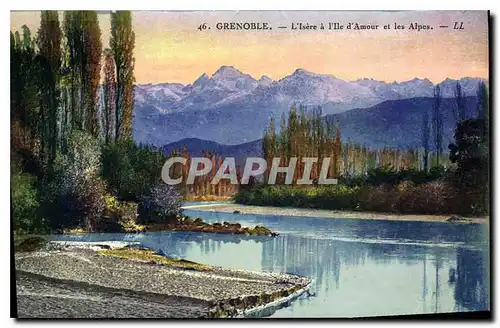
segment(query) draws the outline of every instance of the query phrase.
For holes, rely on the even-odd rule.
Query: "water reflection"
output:
[[[204,263],[232,268],[260,271],[287,272],[311,277],[314,281],[311,292],[314,296],[302,298],[275,312],[266,314],[275,317],[344,317],[393,315],[485,310],[489,309],[489,254],[487,244],[487,227],[479,225],[456,225],[428,223],[372,221],[291,218],[242,215],[238,220],[245,225],[263,224],[283,233],[275,238],[252,238],[222,234],[174,232],[166,233],[87,235],[81,238],[88,240],[137,240],[146,246],[160,250],[166,254]],[[206,221],[228,221],[228,215],[217,213],[196,213]]]

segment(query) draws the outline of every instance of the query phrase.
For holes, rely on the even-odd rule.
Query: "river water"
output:
[[[263,225],[281,234],[277,237],[261,237],[253,238],[234,235],[185,232],[156,232],[136,234],[96,234],[54,237],[60,240],[108,241],[112,240],[139,241],[145,246],[160,250],[168,255],[217,266],[257,271],[287,272],[312,278],[311,295],[305,295],[284,307],[263,315],[282,318],[291,317],[350,317],[476,311],[489,309],[489,237],[487,224],[453,224],[445,223],[293,217],[270,215],[233,214],[193,210],[185,210],[185,214],[194,217],[199,217],[208,222],[238,222],[245,226]]]

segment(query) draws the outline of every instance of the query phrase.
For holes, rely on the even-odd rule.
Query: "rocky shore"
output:
[[[154,224],[144,226],[143,231],[184,231],[201,232],[222,233],[226,233],[242,235],[265,236],[269,236],[274,237],[278,235],[277,233],[273,232],[267,228],[262,226],[255,226],[254,228],[244,227],[237,223],[224,222],[222,223],[212,223],[212,224],[205,222],[200,218],[194,220],[188,217],[183,217],[182,219],[172,223]]]
[[[41,248],[24,252],[16,252],[15,259],[18,314],[20,318],[195,318],[242,317],[261,309],[287,301],[306,291],[310,282],[308,278],[285,274],[250,272],[213,267],[186,261],[163,258],[151,251],[120,243],[96,243],[50,242]]]

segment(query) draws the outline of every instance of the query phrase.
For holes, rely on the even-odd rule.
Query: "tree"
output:
[[[38,212],[39,202],[36,186],[36,178],[30,174],[15,170],[11,177],[11,182],[12,190],[11,194],[12,206],[12,213],[14,221],[14,228],[16,232],[27,233],[39,232],[43,230],[43,223]]]
[[[477,98],[477,104],[476,109],[478,119],[479,118],[486,119],[489,115],[489,100],[487,87],[483,81],[481,81],[478,85],[477,94],[476,92]]]
[[[55,166],[56,178],[50,185],[43,208],[47,211],[46,215],[51,219],[51,226],[55,229],[78,226],[84,227],[89,231],[94,231],[97,223],[105,207],[105,200],[106,186],[100,177],[101,170],[100,151],[99,143],[95,137],[85,131],[74,130],[68,140],[68,151],[58,159]]]
[[[40,104],[38,94],[39,84],[38,86],[39,71],[36,59],[37,54],[35,47],[35,43],[27,26],[23,24],[22,29],[22,39],[19,32],[11,33],[10,42],[10,95],[11,117],[11,133],[12,147],[18,150],[25,150],[32,156],[37,155],[37,140],[39,140],[38,130],[40,121],[39,116],[39,106]]]
[[[465,98],[460,84],[458,80],[454,91],[455,100],[456,104],[456,115],[457,123],[462,121],[466,119],[466,109]]]
[[[133,201],[139,200],[142,195],[146,194],[151,186],[155,184],[160,180],[162,168],[166,160],[165,156],[154,148],[136,144],[131,140],[119,140],[119,141],[105,145],[102,150],[102,154],[101,158],[102,164],[102,176],[107,183],[116,193],[120,200]]]
[[[38,37],[37,41],[39,50],[40,76],[40,81],[39,90],[41,97],[41,102],[40,106],[41,110],[40,125],[41,123],[42,160],[48,165],[49,171],[52,167],[55,159],[57,148],[57,123],[60,96],[59,83],[61,63],[61,30],[57,11],[42,11],[40,27],[38,31]]]
[[[423,168],[426,173],[428,170],[428,164],[430,145],[429,141],[430,135],[430,130],[429,113],[427,109],[424,109],[423,113],[422,114],[422,146],[424,150],[423,161]]]
[[[265,132],[262,143],[262,149],[263,155],[268,164],[272,162],[272,158],[276,155],[277,147],[276,141],[275,124],[274,119],[275,118],[271,117],[268,129]],[[269,164],[263,177],[267,180],[270,169]]]
[[[134,63],[133,52],[135,44],[135,34],[132,29],[132,19],[130,11],[116,11],[111,14],[111,31],[110,46],[115,60],[116,68],[116,80],[115,133],[117,140],[131,138],[132,127],[133,93],[134,73]]]
[[[68,52],[67,65],[64,71],[70,76],[69,81],[70,97],[69,106],[72,118],[72,125],[77,128],[89,131],[92,135],[97,136],[99,132],[98,101],[98,90],[100,81],[101,59],[102,53],[101,34],[96,11],[68,11],[64,13],[63,26]]]
[[[472,207],[477,211],[485,211],[487,207],[489,192],[489,149],[486,119],[470,119],[460,122],[457,126],[455,133],[455,143],[449,145],[451,162],[457,165],[455,172],[453,181],[458,190],[459,194],[466,196],[465,202],[470,202]]]
[[[433,123],[434,141],[435,147],[437,154],[437,167],[439,164],[439,160],[443,150],[442,148],[443,136],[443,115],[441,109],[441,93],[439,85],[436,86],[434,90],[433,113]]]
[[[115,140],[115,132],[114,127],[116,99],[116,85],[115,64],[114,59],[112,53],[110,49],[105,49],[104,54],[104,70],[103,93],[103,99],[104,97],[103,106],[102,118],[103,126],[103,132],[106,145],[110,142]]]
[[[82,25],[83,61],[82,65],[83,69],[82,73],[83,89],[83,100],[82,104],[85,115],[85,129],[94,136],[97,136],[99,132],[98,115],[98,91],[100,80],[100,68],[102,51],[101,34],[96,11],[81,11],[83,27]]]
[[[71,127],[83,129],[84,121],[82,107],[81,105],[83,92],[81,92],[83,63],[83,33],[81,19],[81,12],[77,11],[64,11],[63,26],[67,49],[68,54],[67,55],[66,65],[64,69],[64,73],[69,76],[69,93],[69,109],[71,117]]]

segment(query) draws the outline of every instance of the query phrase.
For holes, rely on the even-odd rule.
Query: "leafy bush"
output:
[[[434,182],[422,184],[416,184],[409,181],[405,181],[395,186],[384,185],[380,186],[370,186],[363,191],[363,196],[361,199],[361,206],[364,210],[380,212],[412,213],[419,214],[442,214],[457,213],[450,205],[450,201],[449,192],[450,188],[441,182]]]
[[[45,231],[45,223],[42,219],[39,212],[39,198],[36,186],[36,178],[30,174],[17,171],[12,174],[11,178],[12,212],[13,210],[14,228],[17,233],[33,233]]]
[[[47,215],[51,220],[51,228],[58,229],[69,227],[82,227],[90,231],[95,231],[98,221],[105,206],[106,185],[99,176],[100,168],[100,148],[97,140],[87,133],[76,131],[69,136],[67,153],[58,157],[55,167],[55,178],[49,185],[44,194],[44,206]]]
[[[139,209],[139,216],[141,223],[153,223],[168,222],[173,220],[177,220],[177,218],[181,213],[182,195],[176,187],[161,182],[157,184],[145,195],[141,197],[141,201]]]
[[[450,174],[448,179],[455,189],[459,198],[463,199],[461,205],[476,213],[488,213],[489,209],[489,200],[490,196],[489,187],[489,167],[490,167],[488,135],[488,122],[484,119],[476,119],[464,120],[458,124],[455,133],[455,143],[449,145],[450,153],[450,159],[456,166],[456,170]]]
[[[271,206],[286,207],[302,207],[332,209],[345,209],[356,208],[358,203],[358,188],[352,188],[344,185],[316,186],[303,186],[281,185],[267,186],[263,185],[253,190],[244,190],[239,192],[234,198],[235,201],[243,204]]]
[[[141,145],[137,145],[132,141],[121,141],[105,146],[102,151],[102,177],[107,183],[116,193],[119,199],[129,201],[136,201],[140,199],[142,195],[146,194],[152,186],[156,184],[161,178],[161,170],[166,160],[165,156],[155,149]]]
[[[138,203],[128,202],[121,202],[117,200],[117,198],[111,195],[105,195],[105,208],[103,212],[103,216],[99,223],[99,231],[103,231],[116,232],[129,229],[135,227],[137,222],[138,207]]]
[[[372,186],[368,186],[364,188],[360,193],[360,201],[362,205],[363,210],[379,212],[389,212],[394,211],[394,200],[396,196],[393,186],[385,184],[385,185]]]

